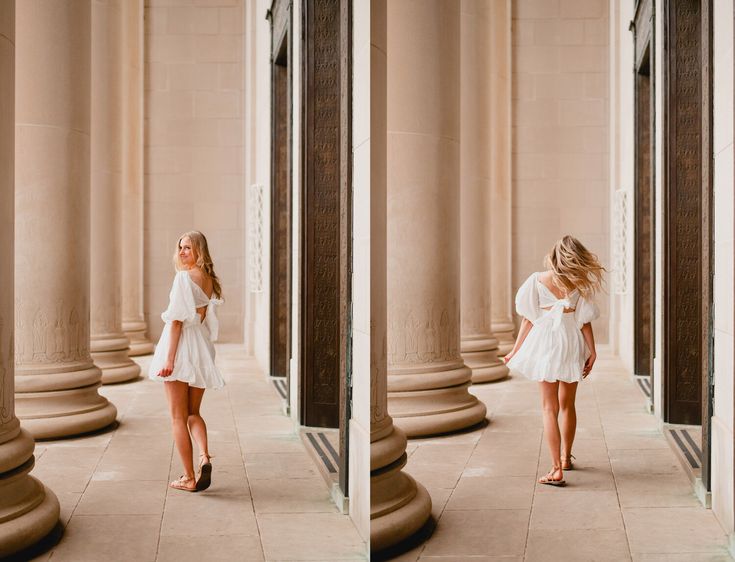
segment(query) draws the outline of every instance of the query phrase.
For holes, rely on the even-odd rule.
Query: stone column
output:
[[[390,0],[387,5],[388,27],[387,113],[388,117],[387,199],[388,295],[388,387],[389,409],[395,423],[410,437],[450,432],[477,424],[485,418],[486,407],[467,391],[472,377],[460,354],[460,278],[459,153],[460,3],[437,0]]]
[[[154,345],[146,336],[147,326],[144,318],[143,297],[143,232],[144,228],[143,139],[143,0],[127,0],[122,4],[124,29],[123,48],[124,64],[123,68],[125,89],[123,129],[124,135],[123,195],[122,202],[122,243],[121,248],[123,268],[122,273],[122,328],[130,342],[129,356],[138,356],[153,353]]]
[[[29,475],[34,463],[34,441],[32,436],[21,427],[14,410],[14,357],[13,342],[14,294],[14,144],[15,122],[14,100],[15,18],[15,0],[0,1],[0,100],[4,100],[0,107],[0,244],[3,249],[0,255],[0,366],[0,557],[8,556],[35,543],[49,532],[58,522],[60,507],[56,496],[37,479]]]
[[[461,352],[466,365],[471,368],[473,383],[489,382],[505,378],[509,372],[503,361],[498,358],[498,341],[491,330],[491,274],[494,256],[491,251],[490,202],[492,185],[491,164],[491,133],[494,125],[491,115],[491,93],[493,86],[491,75],[491,41],[493,26],[490,3],[461,0],[460,127],[461,275]]]
[[[123,102],[122,11],[121,0],[92,0],[92,32],[91,169],[91,240],[91,352],[96,365],[102,368],[102,383],[116,383],[138,378],[141,368],[128,357],[129,341],[122,329],[122,293],[121,284],[122,270],[131,267],[126,263],[123,268],[121,247],[123,243],[121,224],[123,146]]]
[[[25,427],[36,438],[54,438],[97,430],[112,423],[116,416],[116,408],[98,394],[101,374],[89,354],[89,189],[90,113],[90,5],[88,1],[60,2],[49,0],[25,0],[17,3],[16,126],[15,276],[16,298],[15,318],[16,410]]]
[[[510,0],[490,0],[491,20],[494,25],[494,31],[491,35],[492,87],[490,96],[493,125],[491,131],[492,159],[492,180],[490,225],[493,262],[491,277],[491,328],[499,342],[498,355],[502,357],[510,351],[514,343],[513,301],[511,249],[512,245],[511,230],[511,76],[511,13]]]
[[[431,500],[427,490],[402,470],[407,461],[405,433],[394,426],[388,411],[387,384],[387,314],[386,161],[387,157],[386,128],[386,0],[372,0],[370,4],[370,168],[369,172],[370,222],[370,361],[371,383],[371,480],[371,506],[370,544],[372,552],[380,551],[409,537],[424,525],[431,513]]]

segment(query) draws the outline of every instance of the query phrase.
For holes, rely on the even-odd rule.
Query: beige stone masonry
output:
[[[396,425],[410,437],[456,431],[480,423],[485,417],[486,407],[468,392],[472,374],[460,355],[459,249],[460,236],[459,195],[459,86],[460,4],[452,2],[391,0],[388,4],[387,98],[388,146],[387,174],[388,320],[388,389],[389,411]]]
[[[130,341],[122,329],[122,295],[121,276],[130,267],[122,261],[122,207],[124,149],[123,118],[123,17],[121,0],[92,0],[92,29],[91,170],[91,344],[91,352],[96,365],[101,369],[103,383],[115,383],[137,379],[141,368],[128,357]]]
[[[100,370],[93,364],[89,350],[90,272],[90,183],[90,6],[88,2],[61,3],[44,0],[17,2],[15,196],[15,319],[16,411],[24,426],[36,439],[68,436],[100,429],[115,421],[116,408],[96,392],[102,380]]]
[[[507,377],[509,370],[498,356],[498,341],[491,329],[491,274],[493,267],[491,215],[492,164],[493,160],[492,132],[495,125],[492,118],[492,90],[494,86],[491,71],[496,62],[491,49],[494,27],[492,4],[463,0],[461,4],[460,89],[460,128],[461,300],[461,353],[465,364],[472,369],[472,383],[495,381]]]
[[[258,128],[246,129],[244,115],[244,9],[251,10],[267,30],[266,12],[271,3],[237,0],[197,1],[145,0],[144,98],[145,112],[145,155],[144,284],[145,316],[150,338],[156,342],[163,326],[160,314],[166,307],[174,271],[171,260],[178,235],[195,228],[206,235],[217,273],[221,281],[225,303],[218,310],[220,341],[239,342],[243,340],[244,318],[246,233],[245,224],[245,200],[249,183],[264,183],[269,176],[247,171],[258,176],[246,185],[244,135]],[[269,102],[259,97],[256,112],[268,131]],[[260,69],[247,86],[260,91],[262,80],[269,81],[268,69]],[[261,162],[269,162],[268,151],[258,157]]]
[[[0,105],[0,243],[5,250],[0,255],[0,376],[0,558],[12,554],[35,543],[53,528],[59,517],[59,503],[55,495],[38,480],[28,474],[34,466],[34,438],[21,427],[14,410],[14,354],[13,349],[14,283],[14,155],[15,113],[14,108],[15,90],[14,68],[15,60],[15,1],[0,2],[0,98],[6,102]]]
[[[610,270],[610,189],[628,188],[628,184],[610,185],[608,166],[609,150],[608,35],[609,13],[607,0],[540,2],[536,0],[511,1],[513,38],[512,57],[512,240],[512,285],[510,297],[531,272],[543,270],[543,258],[557,239],[566,234],[574,235],[599,256],[604,266]],[[596,342],[608,342],[609,298],[603,292],[597,300],[602,315],[593,324]]]

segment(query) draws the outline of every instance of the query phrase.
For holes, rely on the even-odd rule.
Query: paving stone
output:
[[[703,509],[653,415],[645,412],[645,400],[617,361],[598,362],[597,378],[579,388],[577,405],[578,425],[574,446],[575,470],[565,471],[566,487],[559,488],[537,484],[537,478],[547,472],[551,462],[543,436],[538,396],[534,383],[514,378],[471,391],[479,397],[490,397],[493,392],[490,424],[473,432],[474,441],[467,441],[465,433],[450,442],[449,437],[409,440],[406,471],[427,487],[433,497],[447,504],[431,510],[437,526],[426,542],[395,558],[399,561],[522,560],[527,562],[570,561],[648,561],[697,562],[730,560],[725,534],[710,510]],[[466,450],[461,447],[443,449],[454,454],[454,459],[441,454],[441,444],[470,446],[476,443],[465,463]],[[458,478],[457,466],[464,466]]]

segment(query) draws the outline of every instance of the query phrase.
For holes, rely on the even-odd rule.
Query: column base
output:
[[[123,322],[122,327],[126,337],[129,339],[129,347],[128,356],[133,357],[152,354],[154,350],[154,344],[146,337],[147,325],[145,322],[137,322]]]
[[[395,545],[405,540],[422,528],[431,515],[431,499],[426,489],[402,470],[406,463],[406,456],[405,452],[406,438],[400,430],[394,427],[385,427],[390,433],[371,443],[371,510],[370,541],[371,551],[376,552]],[[392,461],[385,466],[385,461]]]
[[[33,439],[27,431],[21,430],[17,437],[0,445],[0,463],[5,464],[6,456],[16,457],[19,451],[27,451],[30,446],[31,455],[23,459],[18,459],[11,464],[19,463],[11,470],[0,473],[0,558],[13,554],[31,546],[49,533],[58,522],[60,511],[59,502],[55,495],[38,480],[28,474],[34,465],[33,450]]]
[[[495,351],[491,352],[475,353],[462,353],[462,356],[465,361],[466,365],[472,369],[472,383],[475,384],[499,381],[505,378],[509,375],[509,369],[502,360],[499,360]],[[488,361],[485,356],[490,355],[494,356],[494,361]]]
[[[498,340],[498,345],[497,354],[499,357],[503,357],[512,350],[515,340],[514,334],[515,332],[515,325],[509,321],[503,321],[505,322],[492,323],[492,329],[493,333]]]
[[[129,358],[129,340],[123,333],[106,338],[95,338],[91,340],[91,355],[95,365],[102,370],[102,384],[112,384],[136,380],[140,375],[140,366]]]
[[[395,375],[389,374],[388,381],[389,388],[388,397],[389,409],[395,425],[405,432],[408,437],[417,437],[448,433],[467,428],[482,422],[485,418],[487,407],[468,391],[471,372],[466,366],[441,372],[421,373]],[[426,382],[439,379],[444,378],[448,381],[460,379],[460,384],[436,388],[426,388]],[[415,379],[414,391],[411,387],[411,379]]]
[[[461,346],[461,355],[466,366],[472,370],[472,384],[491,382],[503,379],[508,376],[509,370],[503,361],[498,358],[498,340],[494,337],[490,338],[478,339],[462,339]]]
[[[107,399],[98,394],[99,383],[69,390],[15,393],[16,416],[22,420],[24,428],[36,439],[52,439],[71,436],[98,430],[108,426],[116,420],[117,410]]]

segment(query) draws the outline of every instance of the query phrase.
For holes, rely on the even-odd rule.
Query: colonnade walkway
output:
[[[490,384],[472,386],[472,392],[487,404],[490,423],[482,429],[456,435],[409,441],[407,471],[430,491],[436,528],[426,542],[394,559],[402,562],[419,560],[484,562],[489,560],[549,562],[598,561],[672,561],[691,562],[732,560],[727,552],[727,537],[711,511],[701,506],[684,471],[658,427],[657,419],[645,411],[645,399],[619,361],[608,356],[599,359],[590,377],[578,386],[578,430],[573,452],[576,457],[575,470],[564,473],[568,487],[560,488],[536,484],[536,479],[547,472],[551,465],[542,434],[541,410],[536,383],[517,377]]]
[[[183,472],[173,445],[163,386],[146,378],[129,384],[105,386],[100,391],[117,406],[119,426],[115,430],[78,438],[37,443],[34,474],[56,493],[61,503],[61,521],[66,530],[58,544],[34,560],[69,561],[178,561],[365,560],[367,549],[349,517],[338,512],[328,493],[328,488],[305,449],[290,419],[282,415],[280,398],[252,359],[247,358],[237,345],[218,345],[217,361],[228,384],[223,390],[206,392],[201,411],[208,425],[214,471],[212,488],[199,494],[169,489],[167,484]],[[149,358],[137,358],[146,373]]]

